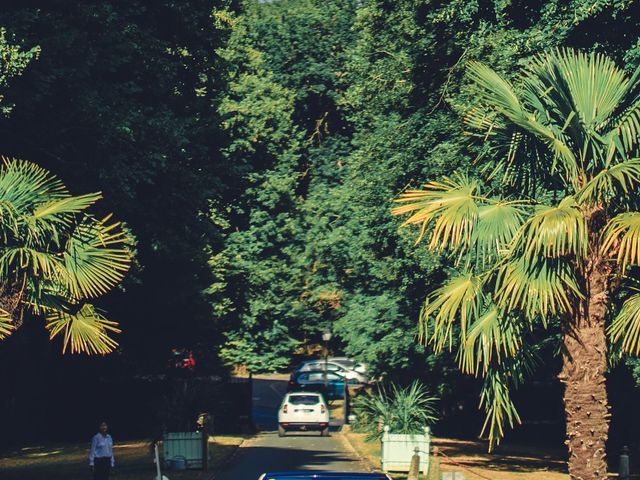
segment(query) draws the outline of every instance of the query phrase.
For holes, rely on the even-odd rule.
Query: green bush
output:
[[[356,415],[356,421],[354,427],[359,431],[368,433],[368,440],[381,439],[384,425],[389,426],[392,433],[409,434],[422,433],[424,427],[433,424],[437,419],[437,412],[435,408],[435,403],[438,399],[430,395],[425,385],[418,381],[414,381],[410,386],[402,388],[392,383],[388,388],[382,385],[375,390],[357,398],[354,402],[354,411]]]

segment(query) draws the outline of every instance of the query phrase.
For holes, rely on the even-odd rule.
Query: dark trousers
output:
[[[94,459],[94,465],[93,480],[108,480],[111,468],[111,457],[98,457]]]

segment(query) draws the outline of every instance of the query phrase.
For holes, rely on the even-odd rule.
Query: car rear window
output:
[[[288,401],[291,405],[315,405],[320,403],[320,397],[317,395],[290,395]]]

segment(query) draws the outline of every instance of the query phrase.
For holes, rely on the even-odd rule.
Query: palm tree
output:
[[[418,241],[428,236],[428,249],[453,255],[454,270],[447,280],[429,294],[421,314],[422,340],[438,351],[455,348],[461,371],[484,377],[481,402],[486,412],[485,430],[494,446],[506,428],[520,422],[510,394],[536,366],[535,338],[559,323],[562,331],[562,367],[559,378],[563,384],[570,476],[577,479],[607,478],[605,447],[608,434],[609,410],[605,381],[608,358],[608,340],[627,354],[640,354],[640,293],[634,290],[630,275],[640,260],[640,220],[638,187],[640,182],[639,136],[640,132],[640,71],[629,77],[604,55],[580,53],[567,48],[533,58],[511,83],[484,64],[471,63],[468,70],[477,102],[464,118],[474,134],[483,140],[479,159],[482,181],[460,173],[426,184],[425,188],[401,194],[395,215],[411,213],[405,223],[421,225]]]
[[[118,224],[111,222],[109,216],[99,221],[85,211],[102,197],[99,193],[76,196],[70,195],[63,183],[49,172],[30,162],[3,158],[0,174],[0,339],[5,338],[21,325],[26,316],[42,316],[51,338],[63,335],[63,351],[105,354],[113,350],[118,344],[107,334],[119,332],[116,323],[107,319],[89,301],[101,296],[120,283],[131,262],[130,252],[126,245],[126,234]]]

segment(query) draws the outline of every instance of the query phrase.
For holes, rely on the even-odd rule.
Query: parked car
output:
[[[351,386],[360,386],[360,382],[355,379],[347,379],[336,371],[326,371],[299,371],[295,372],[291,375],[288,387],[288,391],[312,391],[324,394],[326,399],[330,400],[343,398],[344,394],[345,384],[347,383]],[[325,383],[325,373],[326,375],[326,386]]]
[[[305,479],[328,480],[393,480],[389,475],[382,473],[367,473],[345,472],[332,472],[310,471],[301,471],[299,472],[271,472],[262,474],[258,480],[298,480]]]
[[[346,367],[337,362],[320,360],[311,360],[302,363],[296,370],[300,372],[315,371],[324,371],[325,369],[328,371],[337,372],[349,380],[354,379],[363,384],[368,383],[369,379],[366,375]]]
[[[329,423],[330,415],[328,407],[322,394],[314,392],[291,392],[286,394],[278,411],[278,432],[280,437],[284,436],[288,430],[316,430],[320,431],[321,436],[328,436],[329,432]]]
[[[363,363],[356,362],[356,361],[348,357],[329,357],[328,360],[332,362],[337,363],[351,370],[353,370],[362,374],[366,374],[368,370],[367,364]]]

